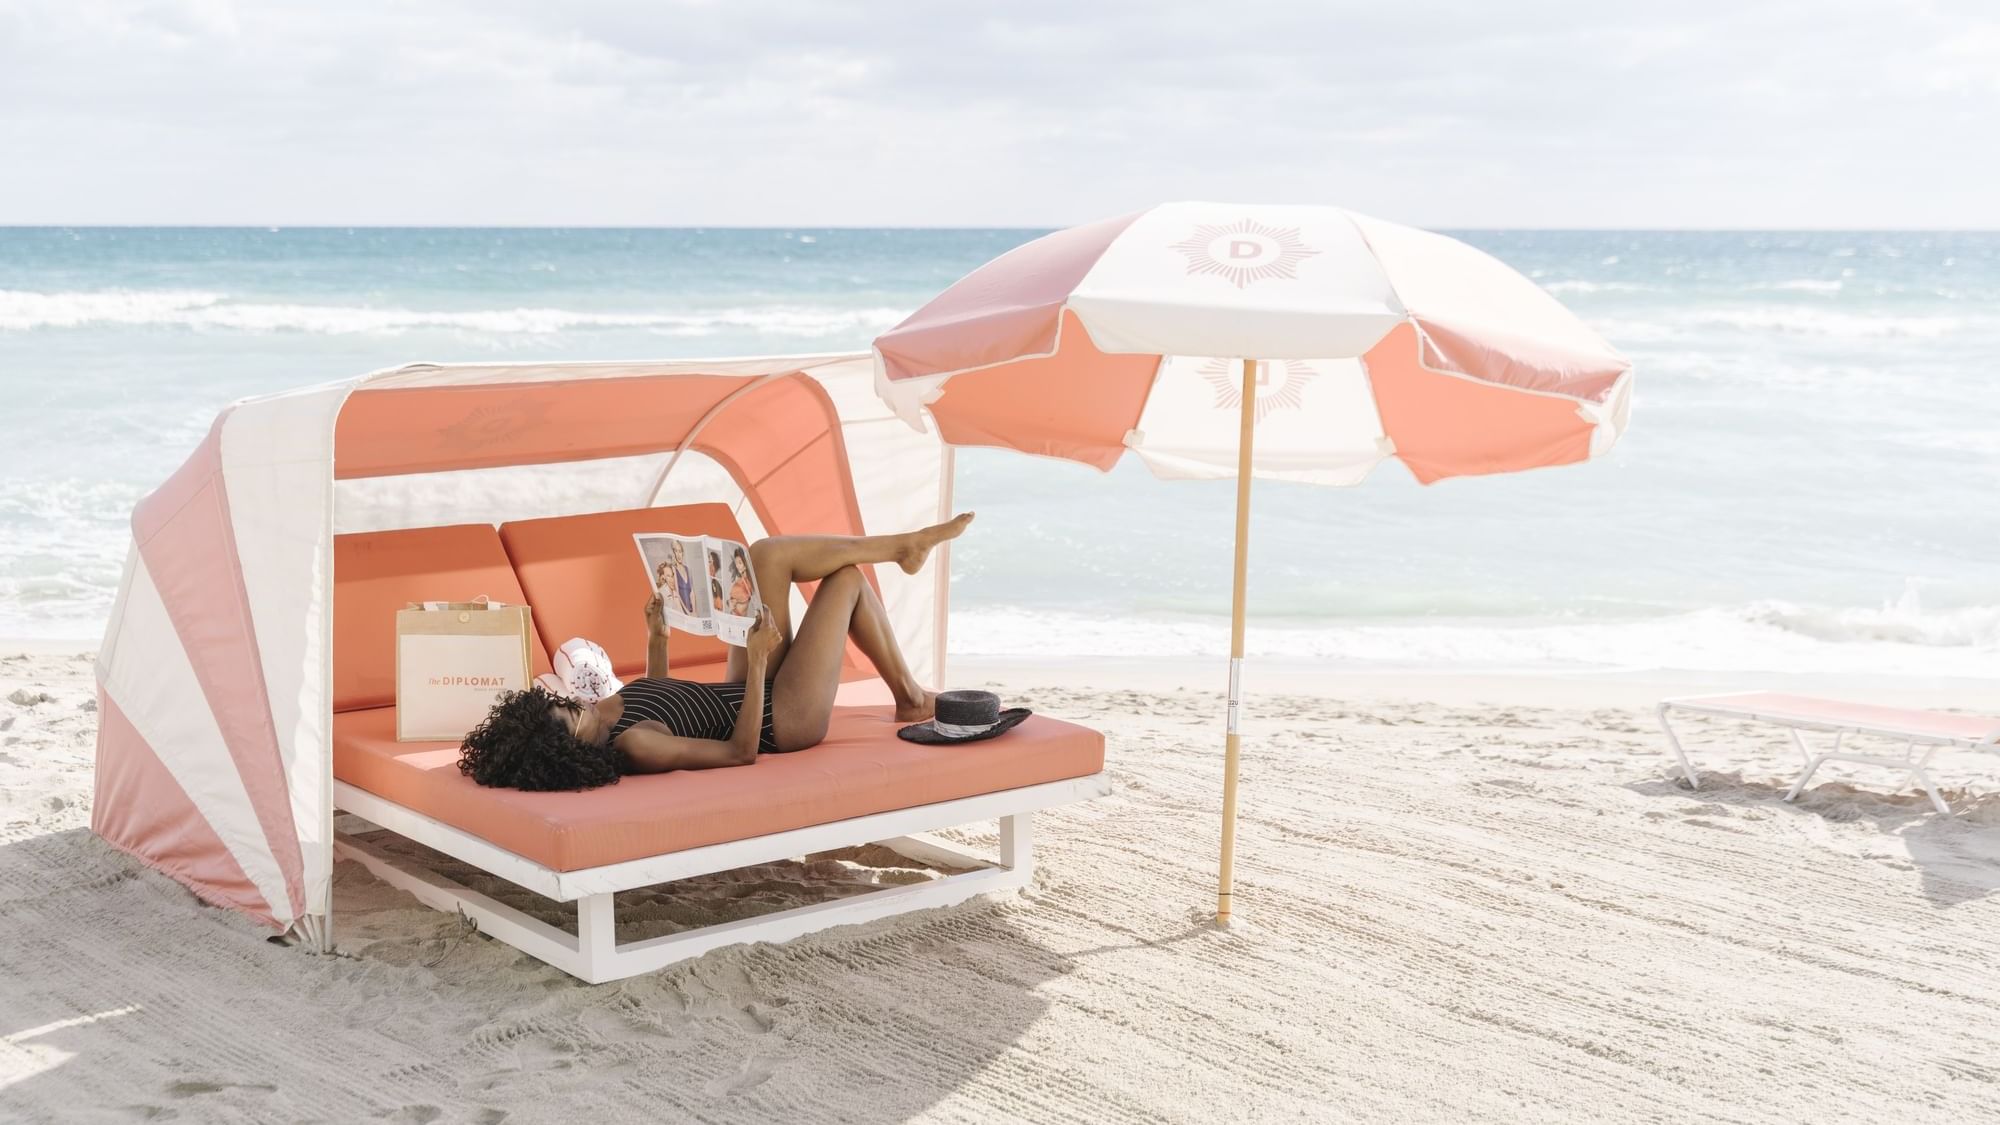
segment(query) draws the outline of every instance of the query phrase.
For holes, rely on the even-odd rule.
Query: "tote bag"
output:
[[[484,718],[501,692],[526,689],[531,680],[531,608],[489,601],[413,603],[396,613],[398,741],[459,740]]]

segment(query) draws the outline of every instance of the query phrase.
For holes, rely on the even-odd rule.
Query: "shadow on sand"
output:
[[[785,945],[729,948],[642,978],[588,987],[376,881],[356,864],[336,865],[336,956],[314,956],[273,941],[251,921],[201,904],[177,884],[74,829],[0,846],[0,1119],[14,1121],[234,1120],[472,1122],[667,1120],[903,1121],[930,1109],[1016,1052],[1049,1005],[1039,990],[1073,970],[1073,959],[1029,941],[1014,924],[1015,900],[982,901],[828,932]],[[739,911],[746,901],[794,902],[802,887],[866,867],[867,855],[822,858],[818,872],[780,864],[708,883],[689,894],[636,892],[632,937]]]
[[[1831,823],[1862,824],[1901,841],[1921,875],[1924,895],[1934,905],[1948,908],[1984,899],[2000,889],[2000,793],[1971,794],[1963,790],[1941,789],[1953,815],[1938,814],[1920,790],[1891,791],[1832,779],[1814,782],[1793,802],[1783,801],[1791,782],[1745,779],[1741,773],[1703,772],[1699,790],[1690,789],[1682,778],[1672,776],[1629,784],[1626,788],[1651,797],[1671,796],[1740,808],[1755,808],[1789,815],[1815,817]]]

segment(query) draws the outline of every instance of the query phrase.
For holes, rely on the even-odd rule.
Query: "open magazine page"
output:
[[[704,538],[685,537],[659,533],[643,533],[633,536],[651,583],[663,601],[665,619],[670,627],[701,635],[716,635],[708,581],[704,580]]]
[[[754,573],[744,546],[727,540],[705,537],[707,583],[717,635],[734,646],[745,644],[760,604]]]
[[[664,533],[640,533],[633,536],[652,585],[661,597],[668,627],[699,635],[718,636],[728,644],[744,645],[760,602],[746,547],[732,541],[706,536],[680,536]]]

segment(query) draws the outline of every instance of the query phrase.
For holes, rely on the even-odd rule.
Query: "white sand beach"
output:
[[[1955,1121],[1989,1118],[2000,1083],[2000,758],[1948,757],[1941,769],[1956,816],[1942,819],[1885,775],[1831,774],[1794,806],[1780,802],[1793,758],[1777,735],[1696,723],[1690,745],[1708,775],[1700,793],[1670,781],[1649,705],[1661,692],[1716,687],[1684,678],[1364,675],[1281,668],[1252,681],[1235,929],[1208,925],[1219,787],[1219,693],[1206,663],[1048,666],[962,661],[954,678],[1107,730],[1115,795],[1039,819],[1040,868],[1030,892],[765,946],[739,947],[616,985],[586,986],[340,864],[334,890],[339,956],[308,956],[105,847],[89,834],[93,716],[90,658],[45,645],[0,663],[0,1119],[12,1121],[1271,1121]],[[922,874],[860,850],[620,897],[626,939]],[[1886,681],[1822,685],[1878,699],[1994,710],[2000,699],[1974,685]]]
[[[2000,1124],[2000,742],[2000,191],[2000,146],[1975,140],[2000,119],[2000,0],[1712,3],[658,4],[0,0],[0,667],[0,1125],[591,1125]],[[1737,699],[1777,722],[1919,731],[1909,742],[1848,736],[1795,801],[1797,732],[1687,712],[1662,732],[1661,700],[1727,693],[1814,695],[1861,706]],[[994,731],[985,700],[939,699],[930,733],[901,741],[925,689],[989,689],[1038,715]],[[1232,925],[1214,921],[1222,852],[1233,855]],[[537,681],[577,701],[496,693]],[[1991,750],[1928,754],[1919,737]]]

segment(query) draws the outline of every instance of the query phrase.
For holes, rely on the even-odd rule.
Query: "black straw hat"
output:
[[[978,741],[994,737],[1012,728],[1032,714],[1028,708],[1000,709],[998,696],[991,692],[975,690],[944,691],[937,696],[934,719],[900,728],[898,734],[902,739],[923,744],[946,744]]]

